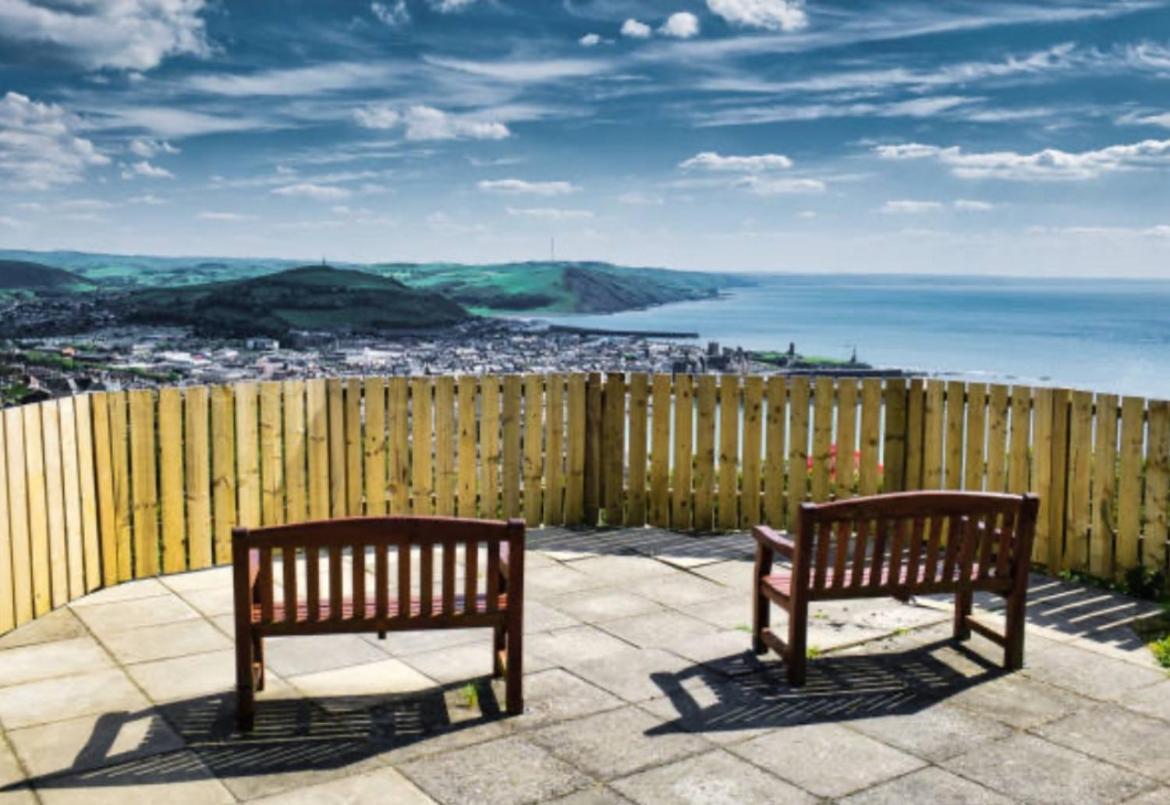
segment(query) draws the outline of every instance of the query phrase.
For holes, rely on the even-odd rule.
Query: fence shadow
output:
[[[254,730],[244,735],[235,728],[235,695],[228,692],[194,698],[140,711],[105,713],[96,722],[85,746],[76,754],[68,768],[0,788],[0,792],[32,787],[40,790],[162,785],[206,779],[209,774],[221,779],[307,772],[324,772],[348,766],[379,754],[505,718],[490,677],[397,697],[365,696],[265,700],[258,704]],[[126,732],[135,732],[137,749],[119,750]]]

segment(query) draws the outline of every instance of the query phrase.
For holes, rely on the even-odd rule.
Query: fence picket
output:
[[[761,515],[761,453],[763,378],[756,376],[751,376],[744,379],[743,404],[742,490],[740,497],[740,516],[738,527],[742,529],[749,528],[764,521]]]
[[[692,497],[694,400],[693,377],[689,375],[679,375],[675,381],[674,420],[674,457],[672,471],[671,528],[688,529],[692,528],[693,501]]]
[[[671,401],[672,385],[671,376],[664,374],[654,374],[652,382],[651,407],[652,424],[651,429],[650,494],[649,521],[651,525],[662,528],[670,527],[670,501]]]
[[[649,409],[648,404],[649,380],[645,373],[632,373],[629,380],[628,445],[628,482],[627,507],[624,524],[634,526],[644,526],[647,521],[647,438]]]
[[[1116,501],[1117,479],[1118,396],[1110,394],[1099,394],[1096,401],[1092,480],[1092,493],[1089,556],[1088,566],[1090,574],[1102,578],[1113,578],[1115,572],[1114,559],[1114,536],[1116,532],[1117,520],[1114,506]]]
[[[204,569],[213,563],[211,517],[211,473],[209,419],[209,396],[207,386],[192,386],[185,389],[184,412],[184,492],[186,508],[186,525],[188,545],[188,558],[190,569]]]
[[[713,527],[713,494],[714,490],[716,379],[713,375],[701,375],[698,380],[697,400],[698,404],[694,478],[694,528],[699,531],[710,531]]]
[[[831,377],[819,376],[814,380],[813,403],[813,418],[811,480],[810,488],[812,500],[816,502],[823,502],[829,498],[831,465],[832,423],[834,400],[834,385]]]
[[[159,477],[161,503],[162,568],[165,573],[181,572],[187,569],[186,543],[185,500],[183,469],[183,435],[182,394],[180,389],[172,387],[159,389],[158,400]]]
[[[1143,451],[1145,437],[1145,401],[1140,398],[1127,396],[1122,399],[1119,455],[1118,502],[1115,566],[1118,575],[1139,565],[1141,560],[1140,545]]]
[[[768,378],[766,388],[767,399],[765,460],[763,473],[764,495],[764,522],[775,528],[783,528],[786,522],[785,489],[786,461],[787,385],[783,376],[775,375]]]
[[[740,391],[738,374],[725,374],[720,378],[719,391],[719,411],[718,492],[718,527],[723,530],[738,528],[739,520],[738,506],[739,490],[739,437]]]

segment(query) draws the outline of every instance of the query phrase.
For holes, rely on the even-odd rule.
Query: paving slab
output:
[[[200,617],[200,613],[160,585],[165,594],[99,604],[87,603],[83,606],[74,605],[75,612],[84,623],[99,639],[108,634],[127,631],[146,626],[176,622]]]
[[[0,688],[0,724],[7,730],[94,714],[126,710],[137,711],[147,706],[147,700],[118,668],[104,670]]]
[[[285,678],[384,660],[388,654],[376,645],[355,634],[339,634],[290,637],[277,637],[264,639],[265,666]]]
[[[524,603],[524,632],[528,634],[551,631],[581,624],[580,620],[549,604],[527,599]]]
[[[1039,644],[1026,655],[1026,672],[1029,676],[1095,699],[1116,701],[1131,691],[1165,681],[1166,677],[1164,670],[1144,667],[1064,644]]]
[[[1099,761],[1031,735],[1018,734],[1004,741],[981,747],[945,762],[944,768],[1021,802],[1054,805],[1120,802],[1156,787],[1153,781],[1133,775],[1118,767]]]
[[[436,682],[398,659],[386,658],[381,661],[304,675],[290,677],[287,681],[304,695],[317,699],[351,697],[388,697],[412,693],[435,687]]]
[[[129,712],[114,712],[79,717],[10,731],[9,740],[29,773],[37,777],[62,773],[74,774],[101,767],[119,765],[131,760],[184,748],[184,742],[154,709],[147,709]]]
[[[631,644],[595,626],[584,625],[530,636],[526,641],[526,648],[545,660],[555,665],[566,667],[629,648]]]
[[[662,647],[676,640],[705,636],[719,631],[717,627],[703,620],[675,611],[663,611],[635,616],[605,622],[601,626],[605,631],[632,644],[646,648]]]
[[[582,590],[606,586],[609,582],[597,575],[584,573],[569,565],[558,564],[553,566],[542,567],[525,574],[525,593],[529,596],[546,600],[556,595]],[[576,561],[573,565],[580,564]]]
[[[894,747],[933,762],[938,762],[970,750],[984,743],[1004,738],[1011,734],[1011,729],[1001,723],[944,702],[909,713],[851,720],[847,723],[849,727]]]
[[[610,620],[662,611],[663,606],[646,598],[622,590],[606,587],[566,594],[549,599],[550,606],[567,614],[579,622],[598,623]]]
[[[509,719],[506,723],[512,730],[528,730],[621,707],[625,704],[620,698],[562,669],[551,669],[524,676],[525,712],[520,716]]]
[[[1170,724],[1163,720],[1141,715],[1111,703],[1083,709],[1058,721],[1051,722],[1036,729],[1036,733],[1052,742],[1159,780],[1164,783],[1170,783]]]
[[[130,665],[125,668],[127,672],[155,703],[162,703],[233,691],[235,687],[235,650],[222,650]],[[261,695],[273,696],[288,690],[278,675],[269,670],[266,675],[266,689]]]
[[[741,590],[746,594],[750,593],[753,574],[753,562],[741,560],[728,560],[715,563],[702,565],[693,569],[694,573],[715,582],[737,590]]]
[[[153,661],[232,648],[233,643],[231,639],[205,619],[191,619],[172,623],[141,627],[133,630],[113,632],[103,636],[104,645],[119,663],[126,664]]]
[[[87,636],[51,642],[34,644],[0,651],[0,687],[110,668],[113,664],[107,652],[93,639]]]
[[[88,636],[88,632],[71,607],[66,606],[59,608],[0,637],[0,651],[12,648]]]
[[[119,767],[101,769],[62,777],[36,789],[43,803],[55,805],[153,805],[163,800],[169,805],[214,805],[233,802],[235,798],[201,763],[194,753],[186,751],[131,762]]]
[[[907,803],[964,803],[970,805],[1009,805],[1014,801],[976,783],[935,767],[928,767],[862,791],[840,800],[841,805],[903,805]]]
[[[6,741],[0,735],[0,805],[35,805],[37,801],[26,779],[26,774]]]
[[[630,592],[668,607],[681,608],[727,596],[727,589],[723,586],[698,575],[689,573],[674,573],[667,576],[658,576],[645,580],[635,581],[623,587]]]
[[[565,796],[546,801],[546,805],[629,805],[630,800],[622,796],[609,787],[601,784],[593,786]]]
[[[619,585],[631,582],[636,582],[657,576],[672,575],[678,571],[669,565],[644,556],[636,555],[604,555],[572,563],[572,568],[604,581],[605,585]]]
[[[573,664],[572,669],[575,674],[629,702],[637,702],[665,695],[662,688],[654,682],[655,674],[675,674],[690,666],[690,662],[672,653],[656,649],[644,649],[629,647],[596,658]]]
[[[1119,699],[1122,705],[1134,711],[1170,721],[1170,679],[1151,686],[1128,691]]]
[[[435,802],[394,768],[382,768],[377,770],[305,787],[253,800],[256,804],[271,805],[346,805],[374,799],[397,805],[429,805]]]
[[[643,805],[706,805],[710,803],[735,803],[743,805],[764,805],[768,803],[815,803],[816,798],[793,786],[722,750],[715,751],[652,769],[613,782],[613,787],[630,799]]]
[[[171,595],[171,590],[158,579],[154,578],[133,581],[125,582],[96,591],[70,603],[69,607],[75,610],[85,607],[152,597]]]
[[[1063,717],[1081,708],[1090,706],[1091,702],[1070,691],[1031,679],[1019,673],[996,677],[968,687],[955,693],[946,700],[948,704],[969,709],[983,717],[993,719],[1017,729],[1030,729]]]

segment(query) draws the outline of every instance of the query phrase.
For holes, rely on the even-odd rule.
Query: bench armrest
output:
[[[758,545],[791,560],[795,552],[795,543],[784,533],[777,532],[766,526],[754,526],[752,533]]]

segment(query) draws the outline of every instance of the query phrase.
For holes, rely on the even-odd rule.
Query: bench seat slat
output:
[[[497,596],[495,610],[489,608],[486,594],[476,596],[474,610],[465,610],[465,598],[461,595],[454,596],[453,607],[450,611],[438,610],[430,613],[430,617],[452,617],[457,620],[460,615],[476,613],[481,614],[495,611],[502,615],[507,611],[507,593]],[[347,597],[341,599],[339,612],[333,609],[331,602],[323,601],[320,605],[320,620],[340,619],[344,621],[355,620],[355,613],[360,613],[353,599]],[[397,600],[389,601],[385,618],[389,620],[404,620],[423,616],[420,597],[411,597],[409,601],[410,611],[408,616],[404,616]],[[360,620],[371,621],[379,620],[376,602],[367,600],[363,603],[364,615]],[[273,604],[273,624],[285,621],[285,608],[282,601]],[[296,607],[296,623],[308,623],[308,606],[299,601]],[[252,609],[252,624],[269,625],[263,619],[261,604],[255,604]]]
[[[868,565],[863,569],[860,587],[855,587],[853,568],[847,569],[840,586],[836,586],[835,571],[831,567],[828,571],[828,588],[821,590],[809,589],[809,600],[830,600],[849,597],[879,597],[892,594],[896,591],[911,594],[928,594],[955,590],[956,581],[939,579],[927,582],[897,584],[892,581],[899,576],[905,579],[905,563],[896,566],[896,573],[892,573],[888,562],[880,571],[880,578],[875,585],[870,577],[874,568]],[[762,583],[786,598],[791,597],[792,583],[792,571],[785,568],[763,578]],[[1009,589],[1012,580],[1003,578],[978,578],[977,569],[973,568],[970,578],[972,590],[998,591]]]

